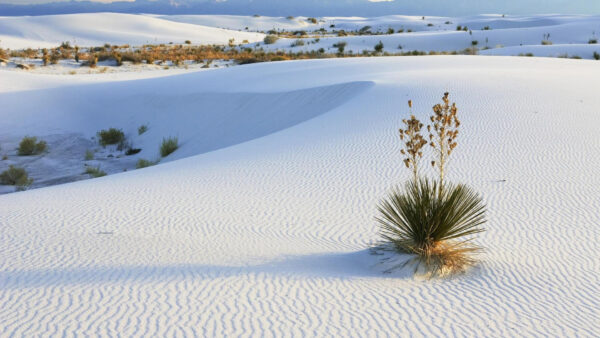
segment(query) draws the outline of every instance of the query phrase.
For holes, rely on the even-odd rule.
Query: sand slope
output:
[[[178,23],[144,15],[109,13],[56,15],[25,17],[0,17],[0,41],[2,47],[15,49],[33,47],[55,47],[67,40],[71,45],[88,46],[100,46],[106,43],[119,45],[126,44],[137,46],[144,44],[173,43],[183,44],[185,40],[189,40],[195,44],[227,44],[229,39],[233,38],[240,43],[244,40],[252,41],[261,41],[265,35],[258,33],[241,32],[196,25]]]
[[[140,81],[103,95],[107,101],[162,85],[199,98],[208,93],[233,97],[256,94],[256,103],[268,109],[271,103],[260,97],[285,92],[318,92],[328,88],[349,88],[355,84],[369,84],[321,113],[287,128],[218,150],[145,169],[97,179],[0,196],[0,336],[81,334],[167,336],[179,335],[280,336],[286,334],[318,336],[420,335],[427,336],[594,336],[600,329],[600,253],[597,244],[600,238],[600,180],[593,170],[600,166],[600,141],[597,136],[599,96],[595,87],[600,71],[595,61],[465,56],[346,59],[261,64]],[[482,264],[468,274],[451,280],[418,281],[403,274],[383,275],[365,248],[377,238],[374,220],[376,201],[392,186],[408,178],[409,173],[402,168],[396,129],[407,114],[406,100],[413,99],[415,115],[424,119],[446,89],[458,104],[463,125],[448,179],[468,183],[482,193],[489,206],[489,229],[477,241],[487,248]],[[45,102],[50,113],[57,114],[60,105],[67,126],[78,111],[70,101]],[[288,109],[314,108],[309,101],[293,99]],[[102,84],[89,84],[76,89],[81,97],[97,92],[87,89]],[[261,121],[249,118],[246,129],[258,130]],[[29,110],[29,103],[22,103],[24,115],[45,113]],[[204,141],[190,138],[189,143],[201,147]],[[62,88],[50,82],[48,93]]]

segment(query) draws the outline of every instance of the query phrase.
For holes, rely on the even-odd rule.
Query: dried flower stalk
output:
[[[429,118],[433,124],[426,126],[429,133],[430,145],[437,154],[437,161],[431,161],[432,166],[437,166],[439,170],[440,180],[440,193],[443,186],[446,162],[449,156],[457,145],[456,139],[458,135],[458,129],[460,122],[457,117],[457,108],[455,103],[450,104],[448,98],[449,94],[447,91],[442,99],[444,104],[436,104],[433,108],[434,114]]]
[[[410,119],[404,119],[401,121],[405,124],[405,129],[399,128],[400,139],[404,141],[404,148],[400,151],[402,155],[406,156],[403,161],[406,167],[412,170],[414,182],[417,182],[418,178],[418,174],[419,162],[423,155],[422,148],[428,143],[425,138],[421,134],[421,129],[423,128],[423,124],[412,114]],[[409,108],[412,108],[412,101],[408,101]]]

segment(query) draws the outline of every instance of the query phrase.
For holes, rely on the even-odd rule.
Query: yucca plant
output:
[[[416,182],[411,180],[402,188],[395,188],[378,206],[379,215],[376,219],[380,227],[380,235],[383,239],[380,248],[389,249],[397,252],[416,255],[414,258],[392,267],[388,271],[415,262],[415,273],[423,264],[432,275],[445,275],[463,271],[476,261],[469,255],[482,249],[470,241],[471,237],[464,239],[460,239],[484,231],[481,225],[485,223],[485,205],[479,195],[467,186],[447,184],[443,189],[439,189],[439,182],[422,179]]]
[[[427,143],[420,134],[422,124],[413,116],[408,120],[402,120],[407,129],[400,129],[401,140],[405,142],[401,153],[406,156],[404,160],[406,167],[412,171],[413,179],[401,187],[394,188],[378,206],[379,216],[375,217],[379,226],[381,241],[376,249],[390,250],[394,252],[414,255],[414,257],[391,267],[387,272],[416,261],[415,274],[423,265],[430,276],[445,275],[463,271],[475,262],[472,254],[482,249],[471,242],[474,235],[485,230],[481,227],[486,221],[486,207],[479,195],[464,184],[454,185],[445,181],[445,167],[449,158],[457,144],[456,140],[460,123],[457,117],[458,110],[455,104],[449,105],[449,94],[445,92],[442,104],[438,104],[433,107],[433,114],[430,118],[432,124],[427,127],[429,134],[431,148],[435,159],[432,163],[439,171],[439,177],[436,181],[419,177],[418,162],[423,155],[422,147]],[[412,101],[409,101],[409,108],[412,108]]]

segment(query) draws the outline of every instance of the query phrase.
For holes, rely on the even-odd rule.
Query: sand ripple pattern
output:
[[[221,72],[222,80],[210,90],[237,85],[242,92],[254,79],[256,92],[291,90],[358,81],[371,81],[376,84],[326,113],[282,131],[241,144],[143,170],[86,181],[0,196],[0,336],[116,335],[135,336],[597,336],[600,328],[600,178],[595,171],[600,167],[600,97],[596,91],[600,70],[596,63],[561,60],[454,57],[311,61],[250,66]],[[448,88],[459,106],[464,128],[449,173],[450,180],[467,182],[483,193],[489,207],[489,225],[478,243],[487,248],[480,265],[466,275],[446,280],[418,281],[401,272],[385,276],[365,247],[376,238],[375,204],[387,189],[409,177],[398,156],[397,128],[409,97],[415,102],[414,113],[423,119],[432,105]],[[213,80],[218,71],[192,75],[199,84]]]

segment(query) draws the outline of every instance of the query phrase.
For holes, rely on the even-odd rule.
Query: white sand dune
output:
[[[173,42],[181,44],[188,40],[195,44],[227,44],[229,39],[233,38],[240,43],[244,40],[252,41],[261,41],[265,35],[257,33],[240,32],[204,26],[173,22],[149,16],[128,14],[108,13],[94,13],[90,14],[78,14],[23,17],[0,17],[0,47],[13,49],[26,48],[55,47],[61,43],[67,41],[72,45],[87,46],[99,46],[106,43],[115,44],[129,44],[137,46],[144,44],[152,44]]]
[[[230,336],[378,336],[595,336],[600,330],[600,227],[600,178],[593,171],[600,166],[598,67],[595,61],[533,58],[438,56],[434,57],[365,58],[268,63],[158,78],[98,83],[82,76],[62,77],[60,84],[51,77],[10,72],[11,83],[39,78],[32,91],[22,86],[1,86],[0,135],[41,132],[47,127],[59,132],[90,133],[114,123],[128,131],[151,118],[161,132],[147,136],[157,143],[165,132],[178,132],[183,145],[179,157],[200,154],[146,169],[85,181],[0,196],[0,336],[77,335],[173,336],[177,335]],[[415,114],[423,120],[446,89],[457,103],[463,125],[448,177],[454,182],[466,182],[482,193],[489,208],[488,230],[476,240],[487,249],[480,265],[465,275],[453,279],[422,281],[411,278],[404,271],[386,276],[366,247],[378,237],[374,221],[376,203],[390,187],[407,179],[409,174],[402,166],[397,132],[401,119],[407,116],[406,100],[413,99]],[[229,123],[218,120],[226,113]]]
[[[588,15],[542,15],[520,16],[480,15],[465,17],[427,17],[395,15],[369,18],[355,17],[328,17],[318,18],[318,23],[314,24],[308,22],[306,17],[293,18],[203,15],[185,15],[181,16],[160,16],[162,19],[195,24],[241,30],[266,31],[273,29],[291,31],[302,30],[310,32],[318,29],[356,31],[368,26],[371,32],[386,32],[390,27],[397,31],[401,29],[405,32],[395,34],[330,37],[323,37],[317,42],[306,43],[302,46],[291,46],[296,39],[281,39],[277,42],[263,47],[269,50],[308,51],[323,48],[331,53],[337,51],[333,45],[342,42],[347,42],[346,51],[359,53],[365,50],[372,51],[377,43],[381,41],[384,45],[384,51],[393,53],[405,51],[460,51],[472,46],[472,41],[477,41],[478,49],[491,48],[487,50],[481,50],[481,54],[500,55],[517,55],[521,53],[533,53],[537,56],[554,56],[566,54],[591,59],[594,51],[600,52],[600,44],[588,44],[591,38],[598,40],[600,33],[600,17]],[[546,38],[555,45],[550,48],[542,48],[541,43]],[[455,30],[459,26],[468,27],[471,33]]]

